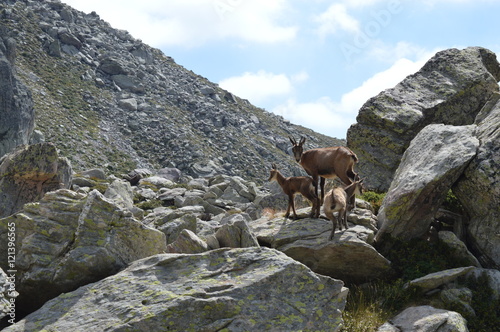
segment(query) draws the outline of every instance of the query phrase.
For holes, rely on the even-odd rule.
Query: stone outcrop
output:
[[[0,218],[8,216],[22,209],[23,205],[27,203],[36,201],[42,198],[45,193],[61,188],[69,188],[71,183],[72,169],[68,159],[64,157],[59,157],[58,151],[54,145],[47,143],[39,143],[32,145],[24,145],[0,159]]]
[[[16,50],[17,48],[15,38],[11,37],[3,31],[0,37],[0,135],[0,158],[13,150],[16,146],[29,143],[31,137],[34,129],[35,119],[35,114],[30,90],[23,84],[21,80],[17,77],[15,67]]]
[[[134,218],[130,212],[121,208],[117,204],[107,199],[95,189],[87,195],[64,189],[45,194],[40,202],[26,204],[22,211],[0,220],[0,238],[6,239],[10,224],[15,223],[16,273],[16,289],[20,294],[16,301],[17,309],[31,311],[39,307],[46,301],[62,293],[71,291],[83,285],[99,280],[115,273],[137,259],[164,252],[166,248],[165,237],[163,233],[145,226]],[[7,252],[7,241],[0,241],[0,252]],[[9,271],[6,260],[0,260],[1,268]]]
[[[259,219],[249,223],[260,244],[274,248],[281,251],[311,268],[315,272],[351,282],[364,282],[382,277],[390,272],[390,262],[384,257],[372,246],[374,235],[374,231],[361,225],[355,226],[351,225],[348,230],[336,232],[333,240],[329,241],[332,225],[331,221],[322,218],[318,219],[306,218],[294,221],[287,220],[282,217],[269,219],[266,215]],[[310,208],[297,211],[300,217],[304,217],[310,210]]]
[[[473,124],[477,115],[499,89],[497,82],[500,80],[500,67],[495,54],[485,48],[471,47],[462,50],[450,49],[439,52],[432,58],[416,73],[409,76],[393,88],[384,91],[367,101],[361,108],[357,117],[357,123],[350,127],[347,134],[347,144],[360,158],[357,169],[369,188],[387,192],[404,152],[414,137],[428,124],[439,123],[457,126]]]
[[[393,237],[403,240],[408,240],[425,235],[448,191],[462,173],[468,163],[475,155],[480,142],[474,135],[475,125],[465,126],[456,126],[437,124],[425,127],[412,141],[405,153],[377,216],[380,229],[376,237],[377,243],[382,239],[382,235],[389,234]]]
[[[169,254],[157,255],[134,262],[129,267],[117,274],[51,300],[40,309],[4,331],[8,332],[19,331],[62,330],[85,331],[164,331],[168,330],[185,331],[193,330],[204,331],[264,331],[268,330],[287,331],[338,331],[342,324],[342,312],[346,302],[347,290],[340,281],[316,274],[303,265],[274,250],[266,248],[250,248],[246,249],[220,249],[197,255],[179,255]]]
[[[486,107],[478,116],[476,134],[481,143],[476,156],[465,170],[463,175],[455,185],[452,190],[466,210],[470,219],[467,228],[468,237],[472,246],[471,249],[484,267],[500,269],[500,238],[498,230],[500,229],[500,174],[499,170],[500,166],[500,102],[496,102],[491,108]]]

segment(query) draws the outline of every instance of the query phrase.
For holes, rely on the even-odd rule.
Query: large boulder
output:
[[[440,123],[457,126],[473,124],[477,114],[499,88],[497,83],[500,79],[500,66],[494,53],[486,49],[478,47],[471,47],[462,50],[450,49],[436,53],[418,72],[407,77],[393,88],[384,91],[367,101],[361,108],[357,117],[357,123],[351,126],[347,133],[347,144],[359,157],[357,168],[369,188],[381,191],[387,191],[406,148],[419,131],[429,124]]]
[[[12,151],[16,146],[29,143],[31,137],[34,129],[35,119],[35,112],[33,107],[33,103],[30,91],[17,77],[15,73],[14,63],[16,50],[16,44],[15,39],[5,36],[5,30],[0,37],[0,157]]]
[[[242,249],[219,249],[196,255],[174,254],[161,254],[137,261],[121,272],[98,282],[80,288],[73,292],[62,295],[48,302],[39,310],[29,315],[15,325],[8,327],[3,331],[38,331],[42,328],[51,331],[165,331],[169,330],[184,331],[339,331],[342,325],[342,312],[346,302],[347,290],[341,281],[315,274],[305,266],[275,250],[267,248],[246,248]]]
[[[434,217],[445,198],[448,191],[462,173],[470,160],[475,156],[479,143],[478,139],[474,135],[475,125],[465,126],[456,126],[437,124],[425,127],[413,140],[405,152],[390,188],[384,199],[378,214],[378,220],[380,228],[375,240],[379,243],[385,233],[395,238],[406,240],[419,237],[426,234]]]
[[[484,267],[500,269],[500,237],[498,231],[500,227],[500,171],[500,116],[500,101],[490,110],[486,108],[478,117],[476,133],[477,137],[481,143],[476,156],[465,170],[463,175],[453,188],[453,191],[466,210],[470,219],[467,228],[468,238],[472,251]]]
[[[374,234],[373,230],[360,225],[341,231],[337,230],[332,241],[328,239],[332,228],[332,222],[322,218],[306,218],[294,221],[290,221],[281,217],[270,219],[265,216],[249,224],[261,245],[274,248],[303,263],[318,273],[351,282],[360,283],[379,278],[390,272],[390,261],[381,255],[372,245]],[[297,210],[299,216],[305,216],[310,209]]]
[[[107,199],[95,189],[87,195],[65,189],[61,189],[46,194],[39,202],[26,204],[22,211],[0,220],[0,238],[6,239],[11,227],[15,223],[15,243],[16,253],[15,268],[8,266],[6,260],[0,260],[0,267],[5,270],[17,270],[16,279],[16,289],[20,294],[16,301],[16,308],[30,312],[39,307],[48,300],[62,293],[71,291],[83,285],[99,280],[115,273],[135,260],[166,251],[165,235],[161,232],[145,226],[134,218],[128,210],[122,208],[116,203]],[[7,253],[8,242],[0,240],[0,251]]]
[[[14,151],[0,159],[0,218],[8,216],[22,209],[23,205],[27,203],[36,201],[42,198],[45,193],[62,188],[69,188],[71,183],[72,169],[68,159],[60,156],[55,146],[49,143],[40,143],[32,145],[26,145],[20,146]]]

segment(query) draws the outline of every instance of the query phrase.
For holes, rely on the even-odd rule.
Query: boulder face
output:
[[[233,249],[224,248],[197,255],[161,254],[137,261],[119,273],[103,280],[80,288],[73,292],[62,295],[48,302],[38,311],[29,315],[15,325],[8,327],[3,331],[37,331],[43,329],[54,331],[72,330],[113,331],[262,331],[274,330],[285,331],[339,331],[343,323],[341,312],[345,307],[347,290],[341,281],[315,274],[305,266],[275,250],[266,248]]]
[[[390,272],[390,261],[381,255],[371,244],[374,237],[374,231],[364,226],[358,225],[342,231],[337,230],[333,239],[328,240],[332,229],[332,222],[322,218],[315,219],[311,218],[306,218],[294,221],[290,221],[282,217],[270,219],[264,216],[257,220],[250,222],[250,226],[262,246],[268,246],[283,252],[294,259],[306,265],[314,271],[321,274],[351,282],[360,283],[379,278]],[[311,208],[307,208],[297,211],[299,216],[307,215]]]
[[[490,110],[486,110],[478,116],[476,134],[481,143],[476,156],[465,170],[463,175],[452,189],[466,210],[470,219],[467,229],[472,249],[483,266],[493,268],[500,269],[500,239],[498,231],[500,226],[500,175],[499,171],[500,159],[500,101]]]
[[[35,115],[31,94],[27,87],[16,77],[13,63],[16,51],[16,44],[14,39],[8,37],[0,36],[0,157],[10,152],[17,146],[21,144],[28,144],[34,129]]]
[[[393,88],[384,91],[367,101],[361,108],[357,117],[357,123],[351,126],[347,133],[347,145],[360,157],[357,169],[362,177],[366,179],[364,184],[372,190],[387,191],[404,152],[413,138],[428,124],[439,123],[458,126],[473,124],[476,116],[494,93],[499,91],[498,82],[500,78],[500,66],[494,53],[486,49],[478,47],[471,47],[462,50],[450,49],[436,53],[417,73],[409,76]]]
[[[22,209],[23,205],[27,203],[36,201],[42,198],[45,193],[61,188],[69,188],[71,183],[72,169],[68,159],[63,157],[59,157],[56,147],[48,143],[40,143],[32,145],[26,145],[20,146],[14,151],[0,159],[0,218],[8,216]]]
[[[68,292],[88,283],[99,280],[115,273],[137,259],[164,252],[166,248],[165,235],[161,232],[145,226],[134,218],[128,210],[122,209],[115,203],[108,200],[96,190],[91,191],[88,195],[64,189],[45,194],[41,202],[26,204],[21,212],[0,220],[0,238],[7,238],[10,225],[15,224],[16,242],[16,289],[20,294],[16,301],[17,308],[30,312],[39,307],[48,300],[64,292]],[[2,259],[0,267],[6,271],[13,269]],[[1,252],[7,252],[7,241],[0,241]]]
[[[378,213],[378,220],[380,228],[376,238],[377,242],[382,239],[382,235],[389,234],[393,237],[403,240],[408,240],[425,235],[448,191],[462,173],[467,164],[475,155],[480,142],[474,135],[475,125],[465,126],[456,126],[437,124],[425,127],[413,140],[404,154],[393,181]]]

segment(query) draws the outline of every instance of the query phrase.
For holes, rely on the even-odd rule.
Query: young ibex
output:
[[[313,179],[315,183],[315,191],[318,195],[318,178],[320,178],[321,196],[320,205],[324,200],[324,194],[325,178],[333,179],[338,177],[347,185],[351,184],[356,175],[353,169],[354,165],[358,160],[356,154],[346,147],[340,146],[323,148],[311,149],[304,152],[303,145],[306,139],[302,136],[298,144],[294,138],[288,137],[293,145],[292,151],[296,160]]]
[[[319,200],[314,188],[313,180],[309,177],[304,176],[294,177],[284,177],[279,171],[273,162],[270,172],[269,181],[277,181],[282,188],[285,194],[288,195],[289,201],[287,210],[284,218],[288,218],[290,214],[290,208],[292,208],[294,216],[294,219],[297,219],[294,203],[294,196],[296,193],[300,193],[309,200],[312,204],[311,217],[319,218],[320,208]]]
[[[355,207],[355,195],[362,195],[362,181],[356,175],[354,182],[344,188],[338,187],[334,188],[326,195],[323,206],[325,215],[333,222],[333,228],[329,240],[333,239],[336,228],[337,220],[339,224],[339,230],[342,230],[342,224],[346,230],[347,228],[347,212]],[[338,212],[338,216],[336,219],[333,212]]]

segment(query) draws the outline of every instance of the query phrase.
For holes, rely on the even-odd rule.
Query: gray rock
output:
[[[112,200],[119,206],[126,209],[132,210],[134,206],[134,202],[133,197],[134,197],[134,193],[130,184],[130,183],[123,180],[117,179],[110,184],[104,194],[104,198],[105,197]]]
[[[422,236],[426,234],[449,189],[462,173],[468,162],[475,156],[479,143],[478,139],[474,135],[475,126],[450,126],[438,124],[425,127],[413,140],[404,154],[388,193],[387,193],[377,216],[380,229],[376,236],[376,241],[381,241],[383,235],[387,233],[395,238],[406,240]]]
[[[151,177],[144,178],[139,181],[139,185],[144,185],[149,184],[147,185],[152,185],[159,189],[162,188],[173,188],[175,185],[172,181],[163,177],[157,176],[149,176]]]
[[[480,144],[477,154],[465,170],[463,175],[453,187],[453,191],[467,212],[470,218],[467,228],[468,235],[472,248],[480,262],[484,267],[500,269],[500,220],[500,172],[498,172],[500,165],[500,102],[497,102],[491,110],[486,110],[478,119],[476,134]]]
[[[451,269],[429,274],[420,278],[412,280],[407,283],[407,287],[417,287],[425,292],[435,289],[451,282],[475,269],[472,265],[468,267],[463,267]]]
[[[113,75],[127,74],[128,72],[121,60],[111,57],[107,57],[102,60],[100,64],[99,69],[106,73],[106,74]]]
[[[165,235],[157,230],[147,227],[132,217],[131,213],[124,210],[95,190],[86,195],[63,189],[46,193],[40,202],[27,204],[22,211],[6,218],[0,219],[0,237],[7,238],[8,223],[16,223],[16,288],[20,294],[16,301],[16,308],[20,310],[32,311],[51,298],[113,274],[135,260],[162,252],[166,249]],[[1,241],[0,250],[7,253],[7,242]],[[0,267],[7,271],[6,260],[2,260]]]
[[[143,85],[141,80],[135,77],[121,74],[117,75],[112,75],[112,79],[115,84],[122,89],[135,93],[141,94],[144,93],[145,89],[144,85]]]
[[[292,222],[281,217],[270,219],[266,216],[249,223],[260,244],[274,248],[305,264],[315,272],[351,282],[364,282],[382,277],[390,271],[390,262],[375,250],[367,241],[373,240],[373,231],[361,226],[352,227],[347,230],[336,232],[333,241],[328,240],[332,227],[331,221],[324,219],[314,219],[305,217],[310,209],[304,209],[296,211],[301,219]]]
[[[452,251],[454,257],[460,259],[464,261],[469,265],[477,267],[481,267],[480,263],[474,255],[470,252],[465,244],[461,241],[458,238],[453,232],[449,231],[439,231],[438,234],[439,240],[446,244]]]
[[[99,168],[94,168],[96,169],[92,169],[84,171],[80,173],[83,176],[87,176],[85,177],[93,178],[101,180],[106,180],[107,178],[106,174],[104,170]]]
[[[357,117],[357,123],[350,127],[347,134],[347,145],[360,157],[357,169],[369,188],[387,192],[404,152],[417,133],[427,125],[433,123],[440,123],[457,126],[473,124],[476,116],[493,94],[499,91],[500,67],[493,52],[480,47],[470,47],[462,50],[450,49],[439,52],[416,73],[409,76],[393,88],[384,91],[367,101],[361,108]]]
[[[29,315],[15,325],[5,328],[5,332],[22,331],[39,331],[41,326],[46,330],[103,331],[121,331],[125,330],[146,331],[163,331],[171,329],[181,331],[196,330],[213,331],[226,329],[230,331],[297,331],[301,330],[322,331],[338,331],[342,325],[342,312],[346,302],[347,290],[340,281],[316,274],[303,265],[274,250],[266,248],[247,248],[243,249],[220,249],[197,255],[171,254],[158,255],[137,261],[121,272],[96,283],[85,286],[47,302],[41,309]]]
[[[82,46],[82,42],[74,35],[72,33],[68,32],[64,31],[66,32],[61,32],[58,37],[59,37],[59,39],[62,43],[67,44],[73,46],[77,49],[79,50]]]
[[[159,170],[158,170],[156,175],[159,176],[163,177],[174,182],[179,182],[180,178],[181,180],[182,173],[179,169],[175,168],[163,168]]]
[[[399,314],[390,320],[390,323],[387,323],[377,330],[377,332],[392,332],[392,331],[407,332],[468,332],[466,321],[459,313],[435,308],[431,306],[420,306],[416,307],[409,307]],[[390,329],[392,325],[394,329]]]
[[[14,151],[0,159],[0,217],[4,217],[12,214],[22,209],[23,205],[27,203],[36,201],[42,198],[45,193],[61,188],[69,188],[71,183],[72,169],[68,159],[60,157],[55,146],[49,143],[40,143],[34,145],[20,146]]]
[[[215,236],[219,243],[220,247],[243,248],[250,247],[259,246],[257,239],[253,234],[250,229],[245,220],[239,219],[233,219],[233,221],[223,225],[216,232]]]
[[[126,98],[128,99],[123,99],[119,100],[118,105],[123,109],[129,111],[137,111],[138,106],[137,105],[137,100],[134,98]]]
[[[28,144],[34,129],[35,119],[35,115],[31,92],[18,78],[15,73],[14,63],[16,44],[14,40],[3,35],[0,38],[0,44],[4,47],[0,47],[0,84],[0,100],[2,100],[2,106],[0,109],[0,139],[0,158],[6,154],[14,150],[15,147],[22,144]]]
[[[183,229],[175,241],[167,245],[167,252],[172,253],[179,253],[192,254],[201,253],[209,250],[209,247],[207,243],[201,239],[193,232],[187,229]]]
[[[195,215],[190,211],[186,211],[181,217],[168,221],[163,224],[156,227],[156,228],[164,233],[166,237],[166,243],[168,244],[172,243],[177,240],[182,231],[186,229],[194,233],[196,232],[197,226],[197,219]]]

